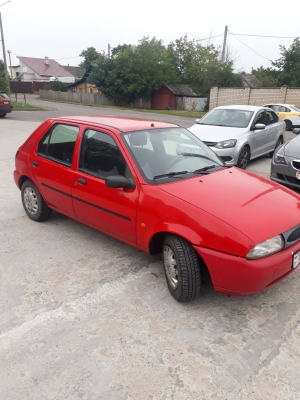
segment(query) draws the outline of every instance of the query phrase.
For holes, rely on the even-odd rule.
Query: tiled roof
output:
[[[72,74],[75,78],[79,78],[79,79],[83,78],[84,75],[86,71],[87,70],[83,67],[75,66],[71,66],[67,65],[69,66],[63,66],[63,68]]]
[[[21,61],[39,75],[41,76],[54,77],[73,77],[73,75],[62,67],[58,62],[52,59],[47,59],[47,60],[49,64],[48,65],[45,63],[46,59],[44,58],[19,57],[18,57],[20,61]]]
[[[260,85],[260,81],[252,74],[240,74],[240,76],[242,79],[243,86],[246,87],[254,88],[259,86]]]
[[[188,84],[174,84],[164,83],[164,85],[176,95],[184,96],[197,97],[197,94],[194,92],[193,91]]]

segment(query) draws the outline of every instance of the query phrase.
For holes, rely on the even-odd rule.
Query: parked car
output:
[[[234,105],[217,107],[208,113],[202,118],[195,121],[195,124],[188,129],[202,140],[208,146],[228,165],[235,165],[243,169],[247,167],[249,161],[260,156],[267,154],[273,155],[275,148],[281,145],[284,140],[285,124],[281,121],[273,110],[255,106]],[[182,151],[179,146],[178,153]],[[188,147],[186,142],[184,147]]]
[[[299,136],[300,128],[294,128],[293,132],[299,135],[286,143],[282,146],[278,148],[274,154],[271,165],[271,174],[270,178],[274,181],[294,189],[300,189],[300,134]]]
[[[4,118],[7,114],[8,113],[12,112],[13,108],[11,104],[11,101],[9,96],[5,93],[1,91],[0,92],[0,118]]]
[[[199,296],[201,288],[201,268],[208,268],[215,291],[231,295],[249,295],[269,288],[291,274],[300,262],[300,229],[299,212],[300,196],[286,188],[271,181],[234,167],[229,167],[208,147],[189,131],[177,125],[158,121],[112,117],[84,117],[49,118],[38,127],[17,151],[15,161],[14,181],[21,192],[22,203],[29,218],[38,222],[47,220],[54,210],[99,230],[151,254],[162,253],[166,278],[169,290],[175,299],[181,302],[189,301]],[[179,138],[189,141],[198,151],[177,155],[177,149]],[[277,212],[284,207],[285,213]]]
[[[268,107],[272,109],[276,112],[280,119],[285,121],[286,125],[286,129],[287,131],[291,130],[295,127],[300,127],[300,108],[294,105],[287,104],[271,103],[269,104],[264,106],[264,107]]]

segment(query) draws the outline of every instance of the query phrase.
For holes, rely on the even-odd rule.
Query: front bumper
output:
[[[204,261],[209,271],[214,288],[218,292],[229,295],[244,296],[254,294],[268,289],[283,280],[295,270],[292,268],[293,260],[293,254],[300,250],[300,240],[297,243],[273,255],[256,260],[248,260],[245,258],[223,253],[210,249],[194,246],[194,248]]]
[[[270,179],[278,183],[289,187],[295,189],[300,189],[300,179],[297,178],[296,175],[300,170],[293,167],[292,165],[293,161],[297,161],[300,166],[300,161],[296,157],[292,157],[284,155],[287,164],[276,164],[273,157],[271,167],[271,172]]]

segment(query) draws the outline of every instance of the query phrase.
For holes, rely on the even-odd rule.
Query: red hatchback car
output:
[[[168,288],[175,299],[181,302],[193,300],[201,293],[201,266],[207,266],[215,291],[231,295],[247,295],[256,293],[271,287],[293,272],[300,262],[300,196],[290,190],[275,183],[235,167],[227,167],[218,156],[189,131],[179,126],[164,122],[113,117],[83,117],[50,118],[40,125],[17,151],[14,179],[21,192],[22,202],[27,215],[34,221],[43,221],[50,217],[53,209],[119,239],[143,251],[153,254],[162,252]]]

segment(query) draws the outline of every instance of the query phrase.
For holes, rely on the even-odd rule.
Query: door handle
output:
[[[36,161],[33,161],[32,164],[32,165],[36,167],[40,164]]]
[[[78,182],[84,185],[88,184],[87,183],[87,180],[83,178],[78,178]]]

